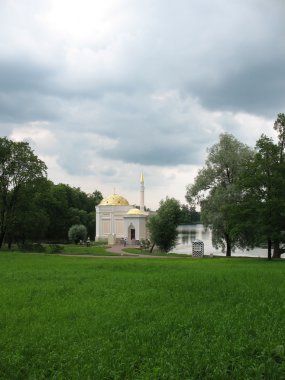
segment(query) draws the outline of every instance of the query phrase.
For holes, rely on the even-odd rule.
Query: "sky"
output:
[[[220,134],[227,132],[252,147],[262,133],[275,138],[273,125],[278,113],[285,113],[285,0],[41,0],[0,0],[0,135],[16,141],[28,141],[37,156],[45,162],[48,168],[48,177],[55,183],[65,183],[89,193],[99,189],[105,197],[115,192],[127,198],[130,204],[139,204],[139,181],[142,170],[145,178],[145,204],[155,210],[162,198],[173,197],[185,204],[186,186],[194,181],[199,169],[203,167],[209,147],[218,142]]]

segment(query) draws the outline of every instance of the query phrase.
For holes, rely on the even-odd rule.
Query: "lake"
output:
[[[177,244],[175,248],[172,252],[183,254],[192,254],[192,241],[197,239],[203,241],[204,245],[204,252],[206,256],[212,254],[220,256],[226,256],[221,250],[216,250],[212,245],[211,237],[211,233],[210,229],[206,229],[201,223],[196,225],[182,225],[178,227],[178,240]],[[267,249],[259,248],[255,248],[252,250],[244,250],[236,249],[235,252],[232,252],[232,256],[241,257],[267,257]]]

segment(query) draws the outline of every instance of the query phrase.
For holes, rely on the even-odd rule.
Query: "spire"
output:
[[[143,172],[141,172],[140,183],[140,211],[144,211],[144,177]]]

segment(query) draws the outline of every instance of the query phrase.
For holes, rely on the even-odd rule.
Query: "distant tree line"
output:
[[[285,251],[283,247],[285,241],[285,114],[279,113],[274,125],[274,129],[277,133],[277,142],[263,134],[257,141],[254,150],[239,141],[233,136],[227,133],[221,134],[219,142],[208,149],[208,155],[204,167],[199,171],[194,183],[187,187],[186,199],[192,208],[199,204],[201,208],[201,219],[204,225],[211,228],[213,244],[216,248],[220,247],[225,251],[227,256],[231,256],[231,252],[236,248],[248,249],[257,246],[267,246],[269,260],[272,256],[272,248],[274,258],[279,258]]]
[[[180,211],[179,224],[182,225],[187,225],[196,224],[201,222],[200,213],[195,208],[188,205],[182,204],[180,207]]]
[[[4,241],[8,244],[17,243],[21,244],[27,241],[34,241],[65,242],[68,237],[68,231],[71,226],[77,224],[83,224],[87,229],[87,235],[94,239],[95,229],[95,207],[103,198],[101,192],[96,190],[91,194],[87,194],[79,188],[75,188],[65,184],[55,184],[46,178],[46,165],[33,152],[28,143],[24,142],[15,142],[5,138],[0,138],[0,249]]]

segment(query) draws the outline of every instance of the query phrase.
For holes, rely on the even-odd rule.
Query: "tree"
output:
[[[68,199],[67,190],[68,185],[60,184],[56,184],[51,183],[50,188],[48,200],[48,212],[50,221],[46,237],[50,242],[63,242],[67,240],[68,231],[72,224],[77,224],[70,220],[72,215],[70,211]]]
[[[280,150],[280,146],[274,143],[272,139],[262,135],[256,144],[256,153],[240,177],[240,191],[242,195],[243,203],[236,212],[238,220],[245,220],[243,210],[252,210],[247,216],[247,227],[251,232],[252,237],[257,245],[266,241],[268,249],[268,259],[271,259],[271,254],[272,244],[274,248],[275,257],[280,257],[281,251],[279,244],[284,238],[283,234],[285,219],[285,166],[283,161],[280,161],[281,154]],[[237,226],[242,226],[243,223],[237,223]]]
[[[46,176],[46,164],[38,158],[33,152],[27,142],[14,142],[5,137],[0,139],[0,248],[1,248],[8,228],[11,229],[19,196],[24,186],[39,178]]]
[[[96,221],[96,215],[95,211],[91,211],[93,212],[88,213],[86,217],[86,222],[87,234],[91,239],[95,239]]]
[[[285,114],[283,113],[279,113],[275,122],[274,123],[274,130],[276,130],[278,134],[278,138],[279,156],[279,160],[280,162],[284,161],[285,143]]]
[[[179,224],[189,225],[190,224],[195,224],[200,222],[200,214],[195,208],[188,205],[182,204],[181,207],[181,214]]]
[[[15,210],[13,221],[9,226],[7,230],[5,239],[11,248],[12,242],[21,243],[23,244],[27,241],[40,241],[45,239],[48,226],[50,222],[47,203],[49,191],[49,181],[44,178],[33,181],[23,186],[18,198],[17,206]]]
[[[166,200],[160,202],[160,206],[155,215],[151,216],[151,217],[148,223],[148,226],[150,234],[150,239],[153,243],[159,247],[161,251],[168,252],[175,246],[177,239],[178,234],[177,227],[179,223],[181,213],[180,204],[176,199],[172,198],[166,198]]]
[[[89,199],[91,203],[92,209],[88,210],[89,212],[94,211],[94,207],[96,206],[102,201],[103,197],[102,193],[98,190],[95,190],[93,193],[88,196]]]
[[[87,235],[87,230],[85,226],[81,224],[77,224],[72,226],[71,226],[69,230],[68,231],[68,235],[69,239],[77,244],[81,240],[85,240]]]
[[[208,149],[208,155],[204,167],[199,171],[194,183],[187,186],[186,199],[192,207],[200,203],[201,209],[201,220],[205,226],[211,228],[213,244],[215,248],[221,247],[223,251],[225,250],[227,256],[231,256],[231,253],[234,248],[245,244],[244,240],[239,238],[237,234],[233,235],[234,221],[232,218],[232,209],[236,203],[240,200],[240,194],[236,185],[241,172],[244,166],[253,155],[253,151],[246,145],[238,141],[235,137],[230,134],[225,133],[220,135],[219,142]]]
[[[88,229],[88,236],[94,235],[95,227],[95,206],[101,201],[103,197],[100,191],[96,190],[91,194],[87,194],[79,188],[75,188],[65,184],[60,183],[52,186],[51,190],[50,209],[50,224],[47,236],[49,240],[63,241],[65,240],[70,227],[75,224],[84,224]]]
[[[279,160],[279,171],[282,172],[284,179],[284,164],[285,142],[285,114],[283,113],[279,113],[275,122],[274,123],[274,129],[277,131],[278,135]],[[281,256],[282,251],[280,248],[280,240],[275,238],[274,243],[274,255],[272,255],[276,258],[280,258]],[[282,191],[282,195],[280,201],[284,201],[284,194]],[[281,188],[284,189],[284,187]]]

